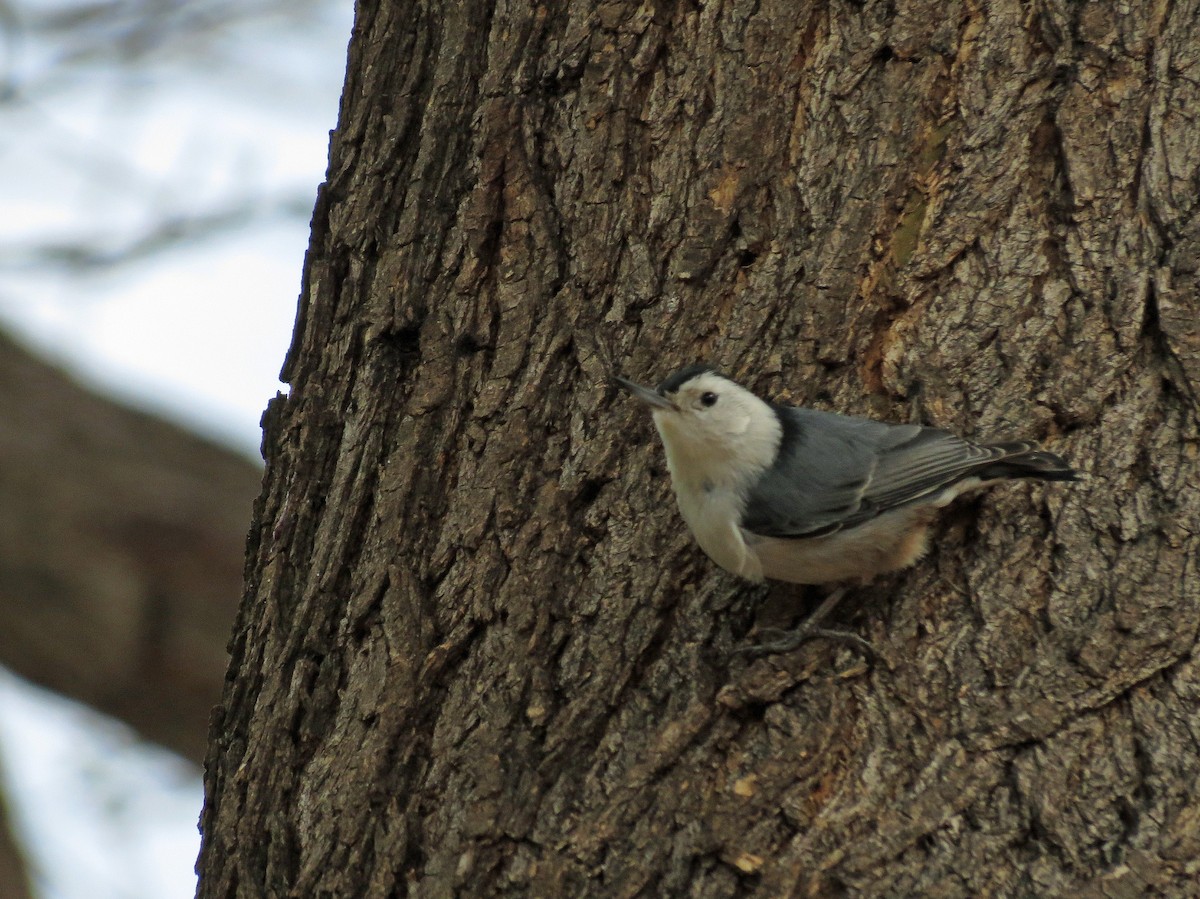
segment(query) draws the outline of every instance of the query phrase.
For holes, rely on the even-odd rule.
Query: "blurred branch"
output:
[[[305,218],[312,213],[313,196],[306,194],[267,202],[256,200],[216,210],[188,215],[181,214],[154,222],[141,234],[133,236],[117,246],[103,246],[103,237],[92,235],[17,247],[0,247],[0,267],[16,270],[43,269],[50,265],[79,275],[138,262],[185,244],[234,231],[250,225],[281,218]]]
[[[31,889],[26,860],[14,836],[10,818],[4,796],[4,791],[0,788],[0,897],[7,899],[31,899]]]
[[[68,65],[100,61],[135,67],[156,56],[169,54],[176,60],[181,52],[191,59],[211,54],[218,49],[220,42],[246,24],[281,16],[292,22],[328,5],[322,0],[251,0],[244,2],[157,0],[115,0],[111,2],[87,2],[51,9],[27,6],[13,13],[5,27],[18,27],[31,39],[54,42],[59,45],[56,65]]]
[[[43,270],[78,275],[138,262],[190,242],[271,220],[308,221],[320,169],[296,168],[297,147],[282,145],[307,125],[318,102],[331,121],[335,109],[329,89],[342,59],[321,53],[345,40],[338,14],[348,12],[349,0],[188,0],[124,0],[15,4],[0,2],[0,45],[4,49],[0,80],[0,127],[23,138],[0,152],[0,187],[36,214],[29,226],[0,228],[0,267],[12,271]],[[45,182],[45,191],[29,190]]]

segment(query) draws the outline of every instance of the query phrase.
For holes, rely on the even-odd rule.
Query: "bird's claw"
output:
[[[865,655],[873,662],[879,660],[879,654],[870,642],[857,634],[847,631],[815,627],[802,626],[791,631],[774,628],[759,630],[760,641],[734,649],[734,654],[755,658],[786,653],[796,649],[804,643],[811,640],[823,638],[837,641],[848,645]]]

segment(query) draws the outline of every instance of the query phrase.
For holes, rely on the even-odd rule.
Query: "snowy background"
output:
[[[84,381],[130,403],[175,420],[256,458],[260,412],[273,394],[292,328],[312,201],[325,169],[328,132],[335,124],[352,14],[350,1],[119,0],[95,5],[68,0],[5,4],[0,17],[0,190],[6,213],[0,220],[0,326]],[[142,742],[122,725],[0,672],[0,769],[40,895],[57,899],[169,899],[194,895],[201,786],[197,770],[170,754]]]

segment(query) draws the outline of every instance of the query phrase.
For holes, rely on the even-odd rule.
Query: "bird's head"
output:
[[[666,450],[672,477],[707,483],[738,481],[755,477],[773,462],[777,453],[782,429],[775,411],[766,403],[745,388],[705,365],[693,365],[674,373],[652,389],[619,377],[614,380],[650,408]]]

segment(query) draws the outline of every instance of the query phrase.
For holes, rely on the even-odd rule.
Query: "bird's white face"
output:
[[[666,403],[653,408],[654,420],[667,452],[672,477],[711,485],[734,484],[756,476],[775,461],[782,430],[774,412],[764,401],[734,382],[713,372],[702,372],[681,384],[676,390],[662,393]]]
[[[731,381],[712,372],[704,372],[683,383],[676,391],[662,393],[670,408],[655,408],[652,413],[660,431],[666,428],[674,438],[691,442],[703,442],[718,447],[733,442],[749,428],[753,406],[762,402],[750,395],[753,405],[744,401],[748,391]]]

